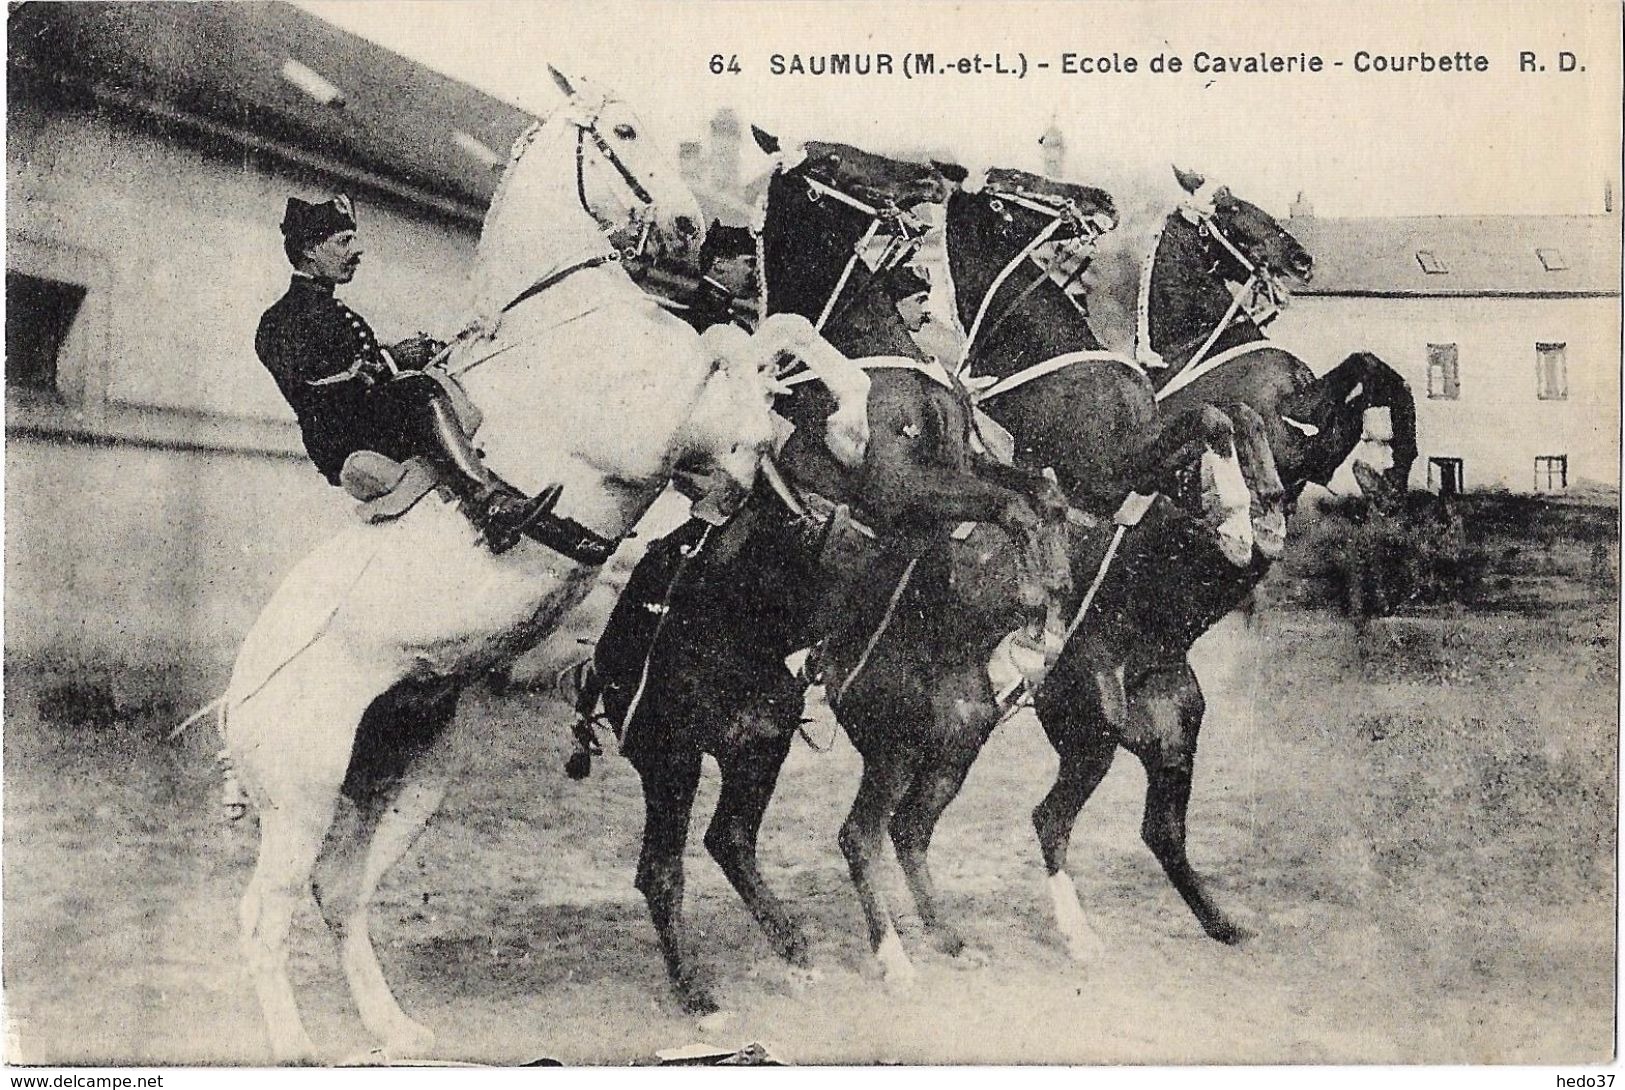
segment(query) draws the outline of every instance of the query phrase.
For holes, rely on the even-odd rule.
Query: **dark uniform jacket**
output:
[[[724,287],[707,278],[700,280],[688,301],[686,310],[678,313],[698,331],[702,333],[713,325],[731,323],[749,330],[748,319],[744,308]]]
[[[373,384],[362,377],[342,377],[359,361],[380,365],[382,358],[376,336],[364,319],[335,298],[333,285],[296,274],[286,294],[263,314],[256,336],[256,352],[296,414],[307,451],[319,471],[335,486],[346,457],[358,449],[371,449],[401,460],[412,453],[411,445],[385,399],[375,395]]]

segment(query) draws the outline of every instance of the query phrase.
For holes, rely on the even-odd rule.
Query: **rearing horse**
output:
[[[678,471],[706,474],[741,494],[753,485],[761,456],[776,438],[769,375],[706,351],[690,328],[655,305],[621,269],[602,231],[635,210],[652,236],[676,251],[693,244],[702,221],[694,199],[671,164],[651,150],[636,116],[617,99],[578,91],[555,74],[569,100],[519,140],[482,235],[474,272],[476,318],[448,364],[485,417],[478,436],[496,473],[531,494],[549,490],[556,500],[515,548],[499,556],[484,548],[454,503],[430,492],[395,521],[355,526],[314,550],[284,580],[247,635],[220,706],[220,726],[231,760],[259,815],[259,858],[240,907],[243,949],[278,1061],[309,1059],[313,1053],[286,970],[291,918],[314,886],[362,1020],[393,1055],[423,1051],[433,1035],[404,1014],[385,981],[369,937],[368,908],[379,883],[422,831],[446,791],[449,724],[465,682],[537,643],[587,594],[610,553]],[[355,820],[336,823],[341,794],[355,803]]]
[[[969,332],[962,368],[980,390],[984,409],[1010,433],[1017,462],[1055,470],[1077,501],[1108,517],[1123,506],[1121,521],[1141,520],[1130,533],[1150,534],[1149,526],[1176,526],[1191,564],[1231,570],[1254,563],[1253,512],[1244,479],[1275,480],[1256,417],[1233,422],[1214,408],[1200,405],[1169,421],[1160,420],[1151,384],[1132,359],[1104,350],[1073,287],[1099,236],[1116,222],[1113,202],[1101,190],[1053,181],[1017,170],[996,170],[949,199],[946,229],[950,280],[958,318]],[[946,954],[961,955],[965,943],[939,909],[926,856],[934,830],[999,717],[987,670],[990,656],[1019,621],[1007,547],[996,530],[977,527],[965,540],[937,552],[902,592],[891,629],[881,641],[835,640],[826,653],[832,707],[864,759],[864,778],[840,836],[866,916],[872,948],[889,983],[906,983],[914,974],[872,870],[888,830],[931,941]],[[1099,569],[1113,526],[1082,510],[1073,519],[1079,540],[1073,581],[1085,586]],[[1230,492],[1200,497],[1205,511],[1187,516],[1167,501],[1124,503],[1133,492],[1173,491],[1188,505],[1197,500],[1180,481],[1195,461],[1212,485],[1229,479]],[[888,587],[871,587],[869,619],[852,630],[860,635],[876,627]],[[1100,685],[1115,684],[1111,663],[1091,659]]]
[[[1401,379],[1374,357],[1360,355],[1318,383],[1305,366],[1260,339],[1256,321],[1233,333],[1226,324],[1243,311],[1225,281],[1243,284],[1255,275],[1307,275],[1313,261],[1291,237],[1257,208],[1220,193],[1207,214],[1187,208],[1172,214],[1148,265],[1128,268],[1096,255],[1085,280],[1116,272],[1116,301],[1126,298],[1153,345],[1168,346],[1176,363],[1202,356],[1219,362],[1190,380],[1169,372],[1159,384],[1185,400],[1212,399],[1234,417],[1252,491],[1259,552],[1241,569],[1217,562],[1196,524],[1154,507],[1136,527],[1087,529],[1078,536],[1075,578],[1089,583],[1087,615],[1035,698],[1038,715],[1061,759],[1057,782],[1032,815],[1047,869],[1056,921],[1074,958],[1087,961],[1099,948],[1064,866],[1071,832],[1079,812],[1108,769],[1120,745],[1144,763],[1148,785],[1142,836],[1207,933],[1223,942],[1237,942],[1247,934],[1220,909],[1187,861],[1186,816],[1204,702],[1186,656],[1193,641],[1249,593],[1281,546],[1280,505],[1310,480],[1324,481],[1357,445],[1364,409],[1374,404],[1390,408],[1395,426],[1396,474],[1402,481],[1415,451],[1411,395]],[[928,746],[915,740],[911,751],[930,768],[891,822],[893,838],[933,938],[952,952],[959,940],[936,916],[924,854],[938,816],[957,791],[985,733],[965,732]],[[885,714],[940,649],[974,642],[963,636],[914,635],[903,625],[839,707],[859,748],[889,744]],[[1012,341],[1082,335],[1093,317],[1111,314],[1113,299],[1090,293],[1082,306],[1041,285],[1032,303],[1010,321]],[[1041,401],[1028,422],[1013,421],[1018,449],[1027,444],[1035,458],[1060,454],[1026,436],[1060,433],[1061,413],[1046,419]],[[980,264],[984,283],[1015,246],[967,251],[955,249],[957,218],[950,217],[949,247],[958,270]],[[987,607],[989,589],[962,583],[955,596],[962,614]],[[901,613],[910,619],[950,616],[956,604],[937,600]],[[1275,437],[1294,435],[1275,457]]]
[[[935,168],[872,155],[847,145],[810,143],[801,162],[781,167],[770,181],[761,240],[767,312],[802,315],[870,373],[868,454],[857,471],[838,465],[819,438],[831,400],[819,386],[788,378],[795,392],[780,408],[798,427],[777,460],[777,478],[761,485],[734,521],[718,530],[694,522],[651,546],[611,616],[594,657],[607,715],[625,730],[622,751],[641,773],[648,814],[636,883],[647,899],[671,978],[685,1007],[698,1013],[716,1010],[716,1000],[694,963],[682,921],[683,855],[702,756],[713,753],[722,773],[719,800],[704,843],[781,955],[798,967],[807,964],[807,939],[762,880],[756,857],[756,835],[799,724],[808,680],[791,674],[784,660],[847,622],[849,592],[877,568],[897,573],[943,525],[970,519],[997,522],[1026,546],[1028,583],[1042,596],[1065,588],[1064,555],[1045,566],[1041,551],[1057,548],[1064,505],[1042,477],[978,463],[968,452],[969,405],[945,373],[935,373],[912,342],[877,274],[912,252],[921,228],[907,209],[944,197],[949,183]],[[765,151],[777,152],[776,142],[757,132]]]

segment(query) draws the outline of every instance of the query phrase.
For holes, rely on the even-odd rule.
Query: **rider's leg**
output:
[[[497,479],[484,464],[481,455],[464,429],[447,393],[431,378],[411,375],[397,378],[387,388],[418,439],[417,445],[426,456],[455,472],[458,478],[453,487],[463,495],[472,519],[493,548],[500,552],[516,541],[518,526],[532,515],[526,496]]]

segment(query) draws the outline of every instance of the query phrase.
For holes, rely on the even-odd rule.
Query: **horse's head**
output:
[[[1071,238],[1094,238],[1117,226],[1117,211],[1112,196],[1104,190],[1093,186],[1063,182],[1014,168],[995,168],[989,170],[978,194],[1015,231],[1029,238],[1036,232],[1022,231],[1015,225],[1023,221],[1044,225],[1048,219],[1060,218],[1061,224],[1052,238],[1059,241]]]
[[[1029,259],[1060,285],[1074,284],[1094,255],[1095,241],[1118,225],[1116,204],[1106,191],[1091,186],[1061,182],[1018,169],[993,168],[978,185],[969,185],[950,199],[948,217],[949,258],[961,320],[969,330],[989,301],[988,296]],[[1014,283],[1026,284],[1029,277],[1019,277]],[[979,335],[990,331],[977,326]],[[1002,319],[989,319],[996,326]]]
[[[762,236],[765,263],[764,272],[771,312],[796,311],[822,323],[838,296],[850,303],[873,279],[873,273],[908,259],[924,235],[928,224],[917,212],[920,206],[944,201],[955,184],[950,168],[891,158],[839,143],[812,141],[784,150],[777,137],[753,126],[752,132],[761,150],[781,160],[770,185]],[[854,250],[870,272],[854,271]]]
[[[1269,280],[1282,279],[1306,283],[1313,277],[1313,256],[1273,217],[1255,205],[1236,196],[1226,187],[1213,187],[1201,176],[1174,167],[1176,178],[1192,199],[1185,211],[1197,219],[1207,232],[1209,252],[1230,281],[1245,284],[1257,271]]]
[[[704,220],[697,201],[676,167],[647,131],[643,122],[627,103],[578,79],[570,79],[550,68],[554,81],[568,98],[564,114],[577,129],[576,186],[581,204],[613,239],[626,240],[626,249],[637,251],[653,246],[677,260],[691,259],[703,238]]]

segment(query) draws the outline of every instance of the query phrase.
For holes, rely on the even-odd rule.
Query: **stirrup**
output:
[[[216,756],[221,768],[222,782],[219,804],[224,821],[233,824],[240,821],[247,815],[249,808],[249,797],[235,774],[228,751],[222,750]]]

